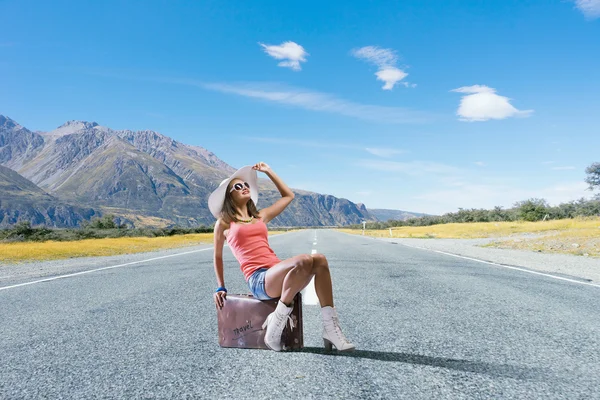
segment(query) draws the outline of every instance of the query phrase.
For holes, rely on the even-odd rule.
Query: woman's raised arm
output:
[[[282,198],[278,200],[272,205],[261,210],[260,213],[264,223],[266,223],[278,216],[291,202],[295,196],[292,191],[283,181],[268,165],[263,162],[258,162],[253,168],[266,174],[274,183],[282,196]]]

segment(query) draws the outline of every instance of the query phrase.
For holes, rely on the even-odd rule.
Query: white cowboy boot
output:
[[[282,334],[288,320],[290,321],[291,328],[293,329],[294,327],[293,321],[290,315],[293,309],[293,302],[291,307],[287,307],[283,302],[278,301],[275,311],[268,315],[262,326],[264,330],[266,326],[266,331],[264,339],[265,345],[270,349],[276,351],[281,351],[283,346],[281,342]]]
[[[355,349],[355,345],[351,343],[346,339],[341,330],[337,313],[335,308],[327,306],[322,308],[323,324],[324,325],[323,334],[324,345],[326,350],[331,350],[333,345],[339,351],[351,351]]]

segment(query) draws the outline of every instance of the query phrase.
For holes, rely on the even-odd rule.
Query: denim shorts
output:
[[[267,300],[274,299],[267,295],[265,288],[265,276],[268,268],[261,268],[257,270],[249,277],[248,282],[249,288],[251,292],[254,297],[260,300]]]

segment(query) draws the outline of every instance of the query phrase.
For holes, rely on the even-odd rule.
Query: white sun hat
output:
[[[217,189],[214,190],[209,197],[208,202],[209,209],[214,217],[218,219],[222,210],[226,193],[227,187],[230,181],[236,178],[238,178],[249,184],[251,197],[251,198],[256,206],[258,199],[258,184],[257,171],[255,170],[250,165],[242,167],[228,178],[222,181]]]

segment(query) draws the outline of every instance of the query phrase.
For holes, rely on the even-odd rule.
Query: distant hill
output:
[[[0,228],[5,228],[23,220],[29,221],[34,225],[44,225],[54,227],[71,227],[79,225],[83,221],[99,215],[91,208],[74,206],[63,202],[45,192],[33,183],[9,168],[0,165]]]
[[[24,220],[56,226],[76,224],[83,218],[109,213],[116,215],[120,222],[132,226],[186,226],[211,225],[215,220],[208,210],[207,198],[219,183],[237,169],[220,160],[215,154],[202,147],[187,145],[154,131],[113,130],[94,122],[70,121],[50,132],[32,132],[7,117],[0,115],[0,165],[10,169],[32,184],[11,198],[11,217],[5,221]],[[295,201],[279,216],[271,222],[273,226],[321,226],[354,224],[364,220],[375,220],[364,205],[356,204],[346,199],[292,188],[296,196]],[[260,192],[258,206],[271,203],[281,195],[269,179],[259,178]],[[73,209],[74,214],[49,212],[43,217],[34,217],[32,207],[44,214],[41,210],[60,203],[62,208],[74,203],[89,211],[82,213]],[[40,203],[26,205],[27,191],[34,193],[36,201],[44,199],[42,209],[36,209]],[[0,192],[0,199],[4,205],[9,199],[8,192]],[[8,212],[0,210],[6,216]]]
[[[412,218],[416,218],[428,215],[428,214],[412,212],[398,210],[384,209],[368,209],[368,212],[373,216],[379,221],[385,222],[389,220],[399,220],[404,221]]]

